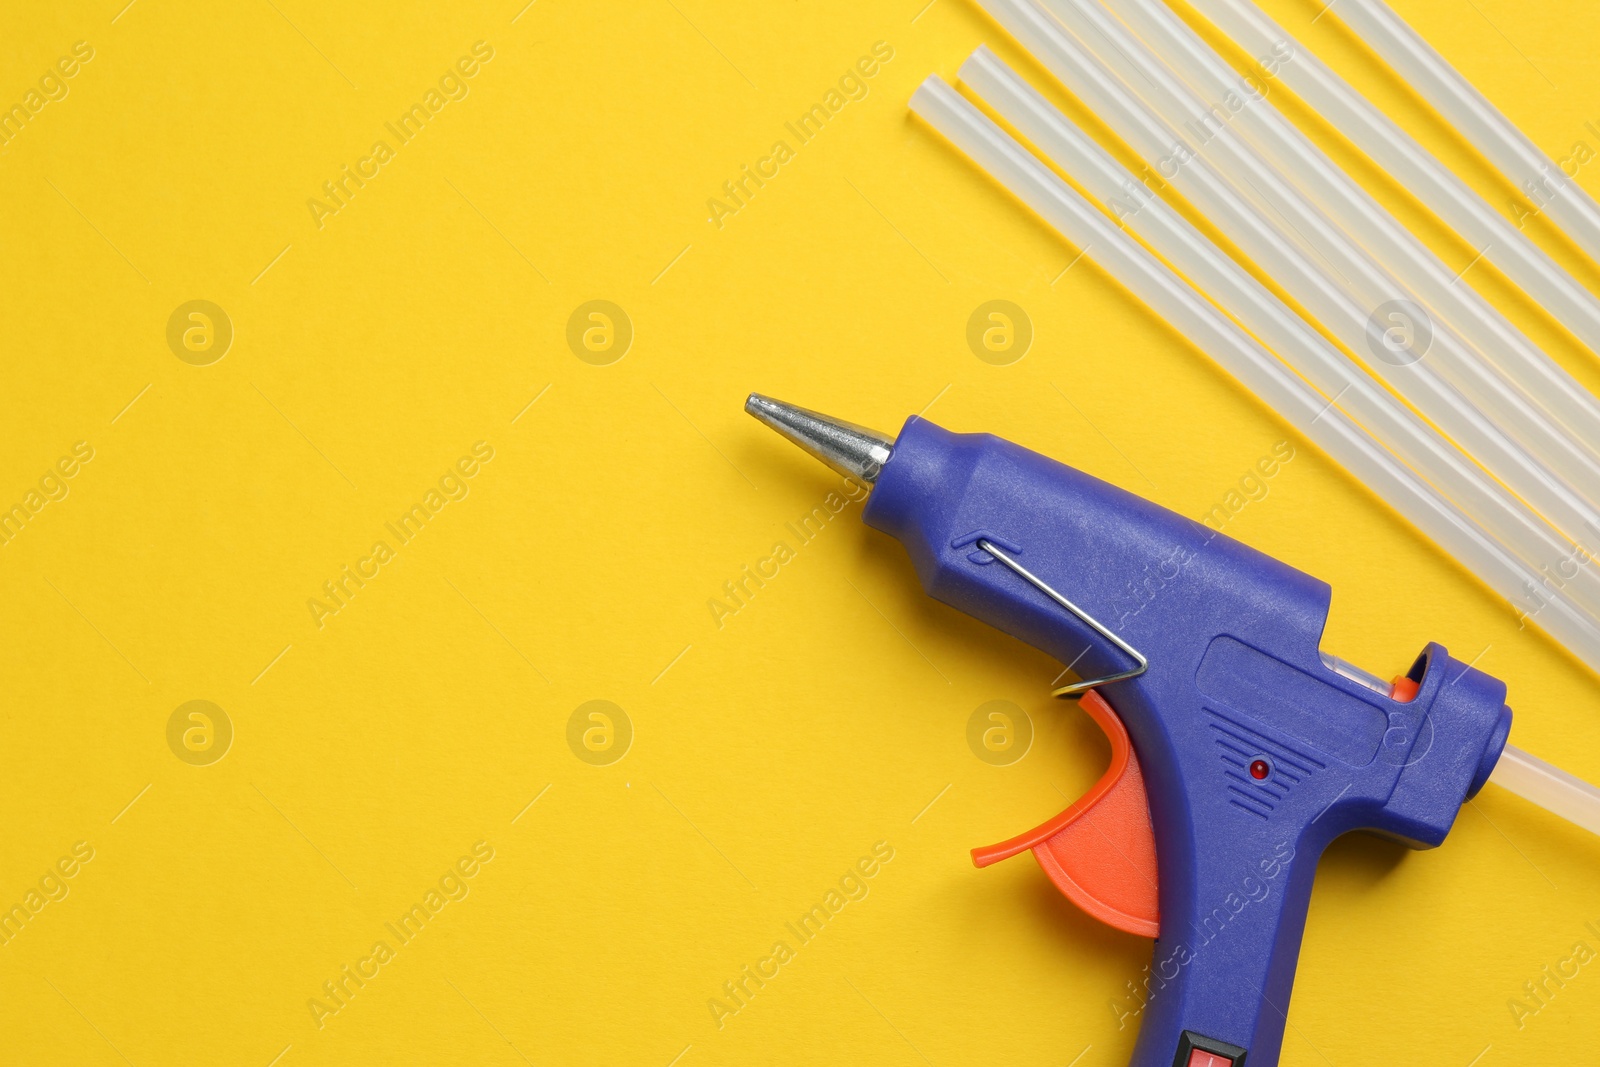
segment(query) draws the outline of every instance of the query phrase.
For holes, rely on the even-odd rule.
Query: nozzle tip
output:
[[[883,466],[892,455],[894,439],[886,434],[755,393],[750,393],[744,405],[746,412],[778,432],[840,474],[858,479],[868,485],[875,483]]]

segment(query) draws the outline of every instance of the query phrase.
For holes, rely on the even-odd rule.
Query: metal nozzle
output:
[[[875,483],[883,466],[892,454],[894,439],[886,434],[757,394],[751,394],[745,404],[746,412],[775,430],[840,474],[857,479],[869,485]]]

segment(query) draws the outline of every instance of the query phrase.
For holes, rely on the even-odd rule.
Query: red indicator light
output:
[[[1270,776],[1271,768],[1267,761],[1261,759],[1257,759],[1250,764],[1249,770],[1252,777],[1257,780],[1264,780]]]

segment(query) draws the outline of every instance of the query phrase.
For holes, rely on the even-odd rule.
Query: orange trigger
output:
[[[971,851],[976,866],[983,867],[1030,849],[1052,882],[1086,913],[1115,928],[1141,936],[1154,937],[1159,933],[1156,849],[1141,769],[1121,720],[1097,692],[1089,690],[1079,702],[1105,733],[1111,745],[1111,765],[1086,795],[1048,822],[1011,840]]]

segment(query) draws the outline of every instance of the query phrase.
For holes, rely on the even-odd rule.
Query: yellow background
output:
[[[844,512],[720,629],[706,604],[839,482],[740,412],[751,388],[891,430],[917,410],[954,429],[994,431],[1198,517],[1287,434],[1278,421],[1098,271],[1002,195],[905,110],[915,84],[986,41],[1045,86],[1004,35],[964,0],[495,2],[424,5],[106,0],[7,6],[0,24],[0,102],[14,104],[80,39],[95,56],[1,153],[0,503],[9,508],[81,439],[95,456],[0,553],[1,646],[0,905],[20,900],[78,840],[95,855],[0,953],[0,1060],[10,1063],[631,1063],[1123,1064],[1135,1038],[1111,1008],[1148,959],[1148,943],[1099,927],[1059,897],[1027,858],[974,871],[966,851],[1036,825],[1094,781],[1106,752],[1084,717],[1046,694],[1059,665],[923,597],[900,549]],[[1506,1003],[1600,922],[1600,843],[1491,787],[1437,853],[1411,854],[1369,838],[1340,842],[1322,864],[1286,1041],[1284,1063],[1544,1064],[1592,1060],[1600,974],[1593,964],[1519,1030]],[[1510,683],[1518,744],[1600,781],[1596,680],[1305,445],[1227,531],[1334,584],[1328,649],[1382,674],[1402,670],[1429,638]],[[1557,159],[1600,118],[1599,14],[1579,1],[1407,0],[1398,9]],[[1500,204],[1511,193],[1310,0],[1273,0],[1269,10]],[[745,208],[715,227],[705,205],[879,40],[895,57]],[[896,850],[869,887],[720,1030],[707,1005],[880,840]],[[307,605],[480,440],[495,450],[469,487],[319,629]],[[307,204],[480,39],[494,58],[320,230]],[[469,886],[319,1029],[307,1005],[480,840],[495,849]],[[971,309],[998,297],[1023,305],[1037,329],[1032,351],[1009,367],[981,363],[964,341]],[[1023,760],[994,768],[968,750],[967,718],[991,699],[1026,708],[1038,735]],[[624,359],[595,367],[567,348],[567,317],[592,298],[625,308],[636,334]],[[194,298],[225,308],[236,337],[219,363],[189,366],[167,347],[168,316]],[[619,763],[591,767],[567,746],[568,717],[595,698],[624,708],[635,738]],[[223,760],[193,767],[167,746],[168,717],[196,698],[222,707],[235,733]],[[1468,277],[1588,383],[1600,365],[1480,262]],[[1474,254],[1322,128],[1311,131],[1457,267]],[[1529,231],[1593,288],[1600,274],[1537,220]]]

